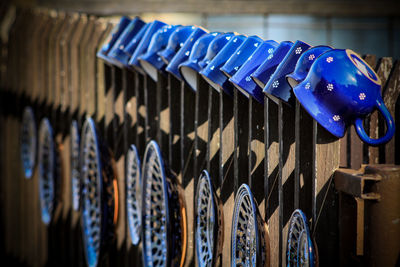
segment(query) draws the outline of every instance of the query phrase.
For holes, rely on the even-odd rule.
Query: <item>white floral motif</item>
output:
[[[236,66],[235,68],[234,66],[234,70],[236,70],[236,72],[239,68],[239,66]]]
[[[359,95],[359,99],[362,100],[364,100],[366,97],[365,93],[360,93]]]
[[[333,84],[328,84],[327,86],[327,90],[330,91],[334,90],[333,89]]]
[[[273,58],[273,54],[271,54],[266,58],[269,60]]]
[[[249,76],[247,76],[245,80],[248,82],[250,82],[251,81],[251,77]]]
[[[308,90],[310,89],[311,85],[309,82],[305,85],[305,89]]]
[[[329,63],[331,63],[333,61],[333,57],[329,57],[325,60]]]
[[[257,47],[258,47],[259,43],[255,43],[254,46]]]
[[[214,70],[215,68],[215,66],[211,66],[210,69],[210,70]]]
[[[308,59],[311,61],[315,59],[315,55],[314,54],[310,54],[312,55],[309,55]]]
[[[277,80],[273,82],[272,86],[273,88],[277,88],[279,85],[279,80],[278,82]]]
[[[274,50],[273,48],[269,48],[268,51],[269,54],[272,54]]]
[[[296,54],[300,54],[302,52],[302,48],[300,47],[298,47],[295,51]]]
[[[186,51],[185,55],[188,56],[189,56],[190,52],[191,51]]]
[[[334,121],[339,121],[340,120],[340,116],[338,115],[334,115],[333,118]]]

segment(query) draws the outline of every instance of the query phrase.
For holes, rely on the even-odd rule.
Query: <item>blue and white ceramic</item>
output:
[[[312,117],[322,125],[327,130],[337,137],[343,137],[347,126],[354,124],[357,133],[362,140],[368,144],[373,145],[379,145],[388,142],[394,134],[395,128],[393,118],[383,102],[381,95],[381,80],[370,66],[354,52],[351,50],[333,49],[323,54],[315,60],[305,80],[293,89],[295,95],[304,108],[310,113]],[[387,130],[384,136],[378,139],[373,139],[368,136],[363,127],[363,120],[368,115],[376,108],[383,116],[386,122]]]
[[[181,48],[186,41],[192,33],[197,27],[193,26],[181,26],[176,29],[171,35],[168,41],[168,44],[166,48],[158,53],[158,54],[166,64],[169,64],[172,59],[175,55]]]
[[[294,72],[290,74],[286,75],[286,78],[291,87],[293,88],[299,83],[305,79],[311,67],[311,66],[318,57],[322,54],[328,51],[333,49],[332,47],[328,46],[314,46],[316,47],[311,47],[311,48],[304,52],[297,62],[296,65]]]
[[[196,29],[192,32],[184,43],[182,47],[175,55],[171,60],[168,65],[166,69],[166,71],[174,75],[177,79],[182,80],[183,80],[183,78],[180,73],[179,70],[179,65],[184,62],[189,58],[193,46],[198,39],[206,33],[207,33],[207,31],[201,28],[194,28]]]
[[[124,51],[125,48],[130,42],[134,37],[141,29],[145,24],[140,18],[136,17],[126,26],[126,27],[120,36],[116,41],[111,49],[107,55],[110,60],[117,66],[121,68],[124,67],[124,61],[125,63],[129,59],[127,54]]]
[[[264,88],[266,84],[269,80],[271,76],[275,71],[278,66],[286,56],[290,49],[293,45],[293,42],[289,41],[282,41],[279,45],[274,51],[270,50],[268,55],[265,60],[254,72],[251,77],[256,83],[256,84],[262,88]]]
[[[286,75],[292,73],[294,70],[297,62],[300,57],[306,50],[310,48],[310,45],[301,41],[296,41],[281,63],[280,63],[275,71],[272,75],[264,89],[264,93],[275,102],[278,103],[278,99],[292,106],[296,105],[294,95],[290,86],[286,79]]]
[[[260,37],[256,36],[248,36],[243,42],[237,49],[235,52],[226,62],[220,69],[228,78],[232,77],[244,63],[258,47],[263,40]]]
[[[242,66],[229,80],[229,81],[233,83],[237,89],[241,91],[245,96],[255,98],[258,102],[263,103],[263,98],[262,89],[252,80],[250,76],[268,56],[270,54],[271,54],[278,45],[278,43],[272,40],[268,40],[261,43],[251,56],[250,56]]]
[[[133,67],[137,71],[141,72],[143,71],[140,64],[139,59],[139,58],[148,48],[151,41],[151,39],[154,33],[155,33],[161,28],[167,25],[166,23],[156,20],[152,22],[151,22],[143,36],[140,42],[137,46],[137,47],[133,53],[132,56],[129,61],[129,65]]]
[[[168,43],[169,38],[174,31],[175,31],[178,26],[170,25],[166,25],[160,29],[153,35],[147,51],[139,57],[140,64],[145,72],[155,81],[159,80],[157,74],[158,71],[162,72],[165,70],[166,64],[157,53],[166,47]]]
[[[139,244],[142,228],[141,219],[141,192],[142,186],[141,167],[141,163],[139,157],[138,152],[135,145],[131,145],[127,153],[126,168],[126,215],[132,244],[137,245]]]
[[[292,214],[290,219],[287,239],[287,243],[286,256],[287,266],[307,266],[312,267],[316,266],[317,261],[316,256],[317,254],[314,247],[310,232],[308,225],[307,219],[304,213],[300,210],[296,209]]]
[[[209,33],[205,34],[196,41],[193,46],[189,56],[189,59],[179,65],[179,70],[183,78],[194,91],[198,90],[197,89],[197,73],[201,71],[201,66],[200,68],[199,62],[203,60],[206,55],[208,47],[211,42],[216,36],[221,33],[216,32],[212,32],[214,33]]]
[[[108,56],[107,56],[114,44],[131,21],[131,19],[125,16],[122,16],[118,24],[114,27],[101,48],[97,53],[97,57],[101,58],[107,62],[110,62]]]
[[[130,68],[129,61],[142,39],[150,25],[150,23],[146,23],[140,30],[131,40],[125,47],[123,50],[123,51],[126,56],[122,58],[121,59],[125,67]]]
[[[198,63],[201,69],[205,68],[218,53],[229,41],[235,34],[231,32],[227,33],[223,33],[215,37],[211,42],[208,47],[207,52],[204,58]]]
[[[23,168],[23,172],[26,179],[30,179],[33,174],[36,162],[37,142],[37,129],[35,121],[35,118],[33,110],[30,106],[24,108],[22,121],[21,125],[20,140],[20,148],[21,164]]]
[[[229,41],[218,53],[210,62],[205,68],[200,71],[200,73],[203,77],[213,88],[219,92],[222,90],[229,95],[233,96],[233,85],[229,82],[227,77],[222,73],[220,69],[226,62],[235,52],[237,49],[243,42],[247,38],[243,35],[234,35]]]

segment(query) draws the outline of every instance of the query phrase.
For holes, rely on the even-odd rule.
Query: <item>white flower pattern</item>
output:
[[[277,80],[273,82],[272,86],[273,88],[277,88],[279,85],[279,81]]]
[[[334,115],[333,118],[334,121],[336,122],[340,120],[341,119],[339,115]]]
[[[268,51],[269,54],[272,54],[274,50],[272,49],[274,48],[269,48]]]
[[[315,59],[315,55],[314,54],[310,54],[312,55],[309,55],[308,59],[311,61]]]
[[[333,61],[333,57],[329,57],[325,60],[329,63],[331,63]]]
[[[250,82],[251,81],[251,77],[249,76],[247,76],[245,80],[248,82]]]
[[[271,54],[266,58],[269,60],[273,58],[273,54]]]
[[[364,100],[366,98],[366,94],[364,93],[360,93],[359,95],[359,99],[362,100]]]
[[[327,90],[330,91],[334,90],[333,89],[333,84],[329,83],[327,86]]]
[[[311,86],[310,82],[309,82],[305,85],[305,89],[308,90],[309,90]]]
[[[302,48],[300,47],[298,47],[295,51],[296,54],[300,54],[302,52]]]

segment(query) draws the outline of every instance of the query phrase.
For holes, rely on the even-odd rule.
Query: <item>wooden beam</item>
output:
[[[310,1],[302,0],[294,0],[282,2],[277,0],[265,1],[258,0],[252,1],[229,1],[225,0],[221,1],[213,1],[209,0],[203,1],[163,1],[159,0],[151,1],[146,1],[114,2],[106,1],[97,3],[90,1],[61,1],[57,2],[46,0],[43,5],[49,8],[61,8],[68,11],[76,11],[102,15],[125,14],[129,14],[160,11],[165,12],[190,12],[212,14],[302,14],[324,16],[394,16],[400,14],[400,3],[395,1],[347,1],[343,0],[337,1],[322,1],[314,0]]]

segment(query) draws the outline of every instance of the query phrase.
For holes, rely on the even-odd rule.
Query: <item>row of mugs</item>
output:
[[[168,72],[180,80],[185,82],[194,90],[198,90],[197,77],[199,73],[216,91],[223,91],[232,96],[235,88],[245,95],[263,103],[265,94],[275,102],[281,101],[291,106],[295,104],[296,98],[310,115],[327,130],[337,137],[343,137],[348,126],[354,124],[359,137],[369,145],[379,145],[388,142],[394,134],[395,130],[394,122],[381,97],[381,81],[372,68],[351,49],[335,49],[329,46],[312,46],[299,40],[295,42],[285,41],[279,43],[273,40],[264,40],[257,36],[247,36],[234,33],[210,32],[200,27],[192,26],[170,25],[157,20],[147,23],[136,17],[132,19],[123,16],[119,23],[114,29],[105,43],[98,52],[97,56],[114,65],[132,69],[149,76],[157,82],[158,74]],[[371,139],[363,127],[363,121],[375,108],[381,112],[386,122],[387,130],[385,135],[378,139]]]

